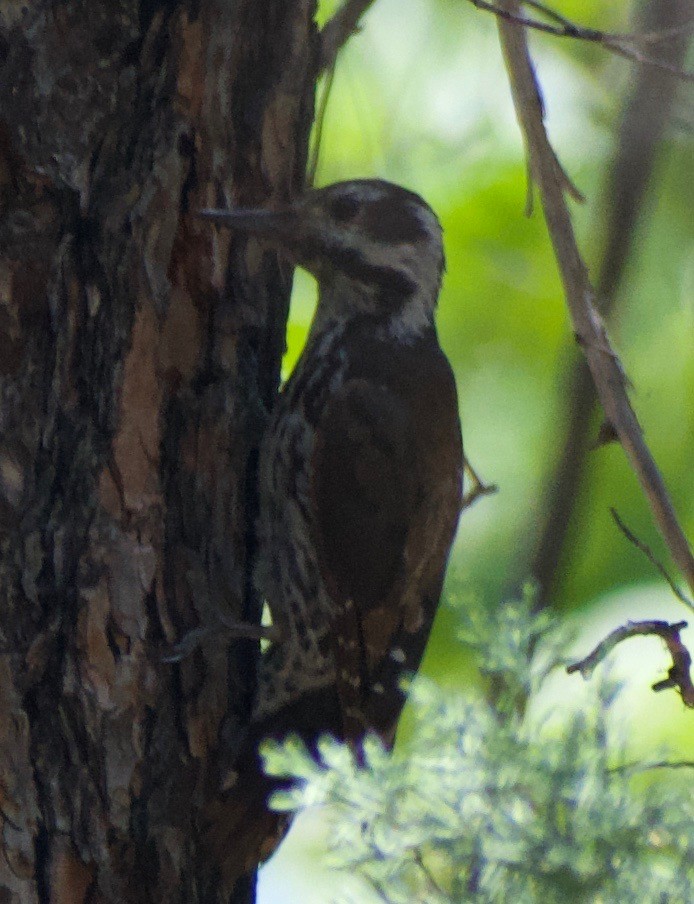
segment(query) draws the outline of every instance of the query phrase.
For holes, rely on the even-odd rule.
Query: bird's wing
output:
[[[417,669],[434,612],[422,613],[422,594],[431,594],[431,557],[424,549],[435,536],[426,537],[426,532],[437,529],[438,501],[431,498],[426,462],[422,463],[420,429],[412,408],[397,393],[364,379],[349,380],[326,407],[318,427],[311,472],[316,546],[323,580],[335,606],[334,643],[338,689],[346,737],[359,737],[367,727],[385,731],[385,722],[397,720],[403,697],[392,686],[404,669]],[[434,552],[433,609],[437,604],[441,581],[458,511],[445,518],[443,542]],[[409,636],[423,634],[413,646],[414,658],[406,648]]]

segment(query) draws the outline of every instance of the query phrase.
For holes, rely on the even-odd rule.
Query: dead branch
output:
[[[694,593],[694,559],[686,537],[679,523],[662,476],[644,440],[641,427],[628,399],[627,384],[622,366],[610,343],[603,323],[595,307],[595,294],[577,244],[564,194],[565,186],[558,173],[556,158],[545,131],[542,109],[524,30],[515,23],[500,19],[498,23],[502,48],[511,85],[515,108],[523,134],[532,174],[538,186],[550,237],[557,260],[576,339],[585,356],[607,419],[613,426],[647,497],[656,523],[675,562]],[[519,7],[516,0],[502,0],[507,11],[517,15]]]
[[[632,254],[637,225],[642,215],[644,198],[651,184],[658,153],[669,123],[678,85],[668,74],[649,67],[636,67],[624,104],[614,156],[602,194],[606,201],[603,248],[596,279],[597,296],[601,313],[608,317],[617,304],[627,262]],[[607,442],[618,440],[613,426],[604,418],[595,442],[589,444],[588,437],[597,397],[592,378],[583,355],[565,355],[561,377],[565,402],[560,450],[551,475],[545,486],[544,518],[530,568],[539,585],[538,605],[542,608],[549,598],[558,575],[558,565],[565,547],[570,516],[575,507],[579,487],[585,473],[587,452]],[[690,43],[689,36],[682,33],[681,23],[687,15],[690,0],[646,0],[639,14],[638,30],[641,36],[668,35],[660,53],[671,63],[681,67]]]
[[[495,484],[485,484],[476,472],[466,457],[464,464],[464,471],[472,478],[472,487],[464,495],[461,504],[461,512],[472,506],[481,496],[492,495],[498,492],[498,486]]]
[[[321,72],[330,69],[334,64],[340,50],[351,36],[358,29],[360,20],[363,15],[372,4],[374,0],[346,0],[331,19],[326,23],[321,32],[321,50],[319,64]]]
[[[475,7],[492,13],[504,21],[529,28],[561,38],[571,38],[599,44],[611,52],[637,63],[654,67],[688,82],[694,82],[694,75],[665,60],[646,55],[638,48],[638,43],[654,43],[675,37],[687,30],[694,28],[694,19],[664,33],[646,34],[614,34],[591,28],[580,26],[541,3],[530,0],[525,0],[525,5],[530,6],[554,22],[548,22],[526,16],[520,13],[520,7],[516,3],[517,11],[508,8],[508,4],[501,5],[483,0],[469,0]]]
[[[637,63],[654,67],[689,82],[694,82],[694,75],[667,60],[646,55],[640,48],[639,44],[651,44],[670,40],[694,28],[694,19],[674,27],[650,33],[617,34],[579,25],[537,0],[525,0],[525,5],[531,7],[550,21],[529,17],[488,0],[469,0],[476,8],[489,12],[507,21],[558,37],[581,40],[602,45],[609,51]],[[346,0],[321,31],[321,50],[319,64],[321,72],[330,69],[334,64],[340,50],[357,30],[362,16],[375,0]]]
[[[687,707],[694,708],[694,685],[690,676],[691,655],[681,640],[680,633],[687,625],[686,621],[673,624],[664,621],[652,620],[653,621],[630,622],[615,629],[600,642],[590,654],[583,659],[567,667],[567,673],[579,672],[584,679],[589,679],[594,670],[611,652],[618,643],[635,636],[655,635],[661,637],[669,650],[673,663],[668,672],[668,678],[654,684],[652,688],[655,692],[671,688],[677,688],[683,701]]]
[[[637,548],[651,563],[661,575],[668,585],[675,596],[683,603],[694,611],[694,603],[687,598],[677,586],[663,565],[657,558],[647,544],[638,538],[628,527],[624,522],[614,507],[610,507],[610,512],[617,526],[629,542]]]
[[[335,60],[326,72],[317,106],[312,145],[307,166],[306,184],[310,187],[314,187],[316,174],[318,167],[328,104],[334,81],[336,62]]]
[[[684,760],[680,761],[665,761],[638,763],[632,763],[624,764],[610,768],[608,771],[612,773],[628,772],[635,773],[639,773],[651,770],[659,770],[672,769],[676,770],[683,769],[694,769],[694,760]]]

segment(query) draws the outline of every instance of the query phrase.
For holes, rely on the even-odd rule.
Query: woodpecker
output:
[[[202,217],[263,242],[315,276],[320,294],[306,345],[271,414],[260,452],[257,586],[270,608],[276,639],[260,663],[254,719],[258,736],[296,731],[309,742],[327,731],[357,746],[367,732],[374,732],[391,745],[404,700],[401,677],[417,671],[434,618],[461,506],[463,457],[456,388],[452,370],[439,344],[434,319],[444,266],[442,231],[434,212],[418,195],[386,181],[368,179],[343,182],[312,191],[280,210],[202,211]]]

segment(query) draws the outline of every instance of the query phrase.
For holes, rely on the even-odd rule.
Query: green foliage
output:
[[[297,740],[264,748],[267,772],[297,779],[293,789],[275,796],[274,806],[285,811],[326,803],[331,811],[332,864],[364,877],[377,900],[391,904],[474,902],[516,902],[526,904],[561,902],[656,902],[682,904],[694,900],[694,798],[690,771],[679,771],[675,785],[634,789],[635,767],[620,766],[622,752],[607,723],[617,687],[604,685],[583,712],[567,707],[542,720],[531,714],[547,673],[560,665],[558,634],[546,615],[531,616],[531,594],[489,616],[480,606],[468,605],[463,638],[473,648],[490,689],[485,700],[444,691],[433,681],[417,678],[410,689],[415,721],[411,741],[391,755],[373,737],[365,742],[361,764],[348,747],[328,738],[321,740],[317,759]]]

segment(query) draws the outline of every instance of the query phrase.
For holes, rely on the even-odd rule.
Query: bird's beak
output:
[[[197,217],[234,231],[251,235],[267,240],[271,244],[290,248],[296,238],[299,219],[294,208],[290,207],[277,211],[249,208],[240,208],[233,210],[205,209],[198,212]]]

